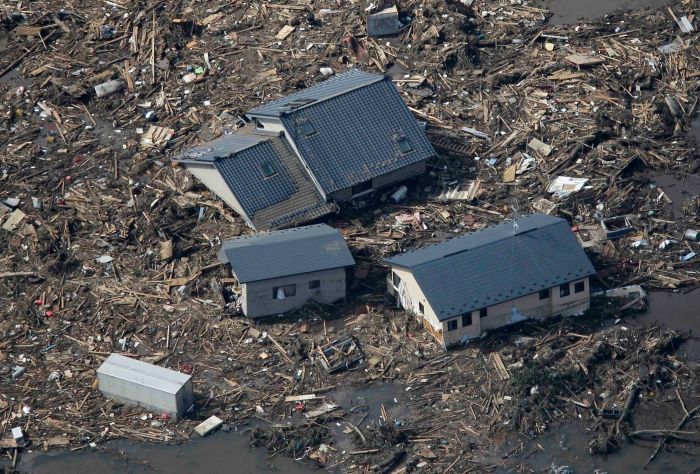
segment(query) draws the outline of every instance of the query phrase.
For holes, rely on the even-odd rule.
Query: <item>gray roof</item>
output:
[[[407,268],[412,273],[433,310],[441,320],[500,303],[548,288],[596,274],[590,261],[565,220],[542,214],[533,214],[517,220],[517,228],[514,232],[514,222],[507,222],[437,244],[386,259],[388,264]]]
[[[102,374],[143,386],[149,387],[166,393],[175,394],[190,380],[191,376],[177,371],[165,368],[117,354],[111,354],[97,370],[98,374]]]
[[[325,193],[329,194],[423,161],[435,155],[434,150],[390,79],[382,76],[353,69],[316,85],[248,112],[248,116],[278,116],[294,144]],[[404,139],[411,150],[402,152],[399,144]],[[310,134],[303,130],[310,125],[315,132]],[[290,108],[290,102],[298,105]]]
[[[226,183],[236,197],[246,214],[252,217],[260,210],[289,198],[297,191],[297,187],[278,150],[273,144],[273,140],[281,142],[283,152],[292,153],[284,140],[278,137],[269,137],[263,141],[259,141],[254,145],[236,153],[234,157],[216,160],[215,165]],[[266,177],[263,171],[263,165],[270,165],[275,172],[273,176]],[[257,135],[251,138],[259,138]]]
[[[247,112],[248,116],[264,116],[279,117],[294,110],[305,107],[318,102],[324,101],[351,91],[383,80],[385,76],[363,72],[358,69],[352,69],[345,73],[336,75],[322,82],[287,96],[262,105]]]
[[[224,158],[245,150],[267,139],[264,135],[259,135],[236,133],[223,135],[215,139],[200,146],[191,148],[174,158],[179,161],[184,161],[193,160],[203,162],[211,162],[218,158]]]
[[[323,224],[307,226],[237,238],[223,242],[218,258],[225,263],[230,263],[232,271],[240,283],[243,283],[330,269],[354,265],[354,260],[340,231]]]
[[[301,223],[312,221],[333,211],[333,207],[325,202],[301,164],[288,142],[277,133],[258,131],[251,128],[243,128],[236,133],[222,136],[202,145],[188,150],[174,159],[188,165],[202,163],[215,167],[235,197],[244,213],[255,229],[263,230],[288,227]],[[265,176],[264,167],[271,167],[275,174],[271,176]]]

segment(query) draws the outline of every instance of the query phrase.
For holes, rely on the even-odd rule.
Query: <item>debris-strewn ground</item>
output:
[[[575,321],[523,327],[527,335],[493,335],[479,347],[444,354],[410,316],[394,310],[383,291],[381,257],[536,210],[568,218],[595,260],[603,287],[639,283],[651,288],[690,288],[698,286],[698,242],[682,238],[686,229],[698,229],[698,154],[687,133],[698,103],[700,52],[698,48],[697,0],[676,3],[671,9],[677,18],[687,16],[695,30],[684,34],[668,10],[613,14],[600,21],[570,26],[547,26],[547,11],[516,2],[437,0],[399,2],[401,34],[392,38],[366,37],[366,2],[246,2],[78,0],[60,2],[0,3],[0,233],[0,448],[13,446],[8,430],[20,425],[35,447],[75,447],[119,437],[148,441],[181,441],[201,419],[214,413],[232,423],[257,417],[285,428],[255,431],[254,443],[340,469],[371,467],[389,472],[397,466],[423,466],[435,472],[484,469],[502,462],[491,446],[514,431],[533,438],[556,422],[584,414],[595,428],[594,451],[612,451],[631,436],[659,439],[659,443],[689,442],[686,435],[635,433],[628,417],[637,404],[672,395],[688,412],[697,405],[697,371],[672,354],[681,335],[666,331],[614,328],[600,331]],[[215,261],[220,240],[247,232],[243,222],[182,169],[170,167],[168,157],[187,146],[237,128],[246,109],[322,80],[321,66],[340,72],[352,67],[390,74],[440,154],[425,177],[410,183],[408,200],[394,205],[380,192],[367,207],[347,209],[329,221],[344,232],[359,262],[347,305],[330,308],[310,307],[284,321],[256,328],[266,334],[252,334],[247,321],[230,315],[227,271]],[[173,421],[104,400],[96,389],[95,370],[110,352],[126,353],[170,368],[193,371],[197,398],[196,420]],[[397,399],[410,413],[399,421],[382,407],[384,423],[367,426],[347,407],[334,408],[327,394],[338,388],[386,381],[402,384]],[[349,371],[328,375],[310,356],[343,334],[355,335],[365,360]],[[334,449],[337,439],[318,427],[338,418],[351,435],[351,448]],[[625,215],[611,224],[617,233],[608,241],[599,221]],[[298,405],[284,397],[312,393],[317,397]],[[602,409],[617,407],[619,418],[602,418]],[[286,24],[295,28],[282,40],[276,36]],[[693,431],[692,421],[675,431]]]

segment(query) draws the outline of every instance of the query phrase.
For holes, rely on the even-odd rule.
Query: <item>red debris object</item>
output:
[[[161,419],[164,421],[166,421],[170,419],[170,415],[167,413],[162,413],[161,415]]]
[[[41,306],[45,303],[44,302],[42,299],[39,299],[35,300],[34,304],[37,306]]]
[[[82,160],[83,159],[82,156],[78,155],[75,155],[72,160],[73,164],[79,164]]]
[[[45,312],[45,316],[48,318],[52,317],[54,316],[54,312],[50,310],[48,310]]]
[[[303,412],[305,409],[305,403],[301,401],[297,402],[296,402],[294,406],[294,411]]]
[[[194,367],[190,364],[181,364],[180,367],[180,372],[184,373],[189,375],[193,373]]]
[[[68,175],[65,178],[65,182],[67,183],[71,183],[73,179],[72,176]]]
[[[366,53],[365,49],[360,41],[352,35],[345,35],[340,41],[347,46],[348,46],[356,60],[361,59]]]

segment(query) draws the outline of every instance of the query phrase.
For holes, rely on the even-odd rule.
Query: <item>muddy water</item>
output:
[[[273,471],[294,474],[313,472],[311,468],[297,463],[287,458],[277,457],[271,459],[265,450],[249,448],[246,436],[239,433],[230,433],[218,432],[204,439],[196,439],[181,445],[170,446],[148,445],[122,441],[116,441],[105,444],[97,450],[68,454],[62,453],[53,453],[45,454],[33,453],[25,454],[18,466],[19,471],[26,474],[50,474],[57,473],[90,474],[155,473],[182,474],[199,472],[204,473],[216,473],[259,474]]]
[[[626,444],[622,451],[608,456],[591,456],[588,452],[588,444],[590,434],[582,423],[569,423],[554,429],[551,433],[540,438],[528,444],[525,450],[527,454],[520,457],[516,463],[525,463],[539,472],[554,472],[549,469],[553,467],[569,466],[574,473],[583,473],[606,472],[610,474],[647,472],[652,473],[681,473],[696,472],[698,466],[697,453],[687,452],[680,450],[671,454],[667,452],[660,455],[646,470],[641,470],[656,446],[652,443],[638,444]],[[499,472],[513,472],[504,470]]]
[[[649,294],[649,308],[646,313],[636,318],[636,322],[648,325],[657,325],[664,328],[691,332],[691,339],[681,346],[679,352],[686,355],[689,360],[700,361],[700,288],[686,294],[656,291]]]
[[[568,24],[575,23],[582,18],[594,18],[599,17],[620,9],[628,9],[641,10],[647,8],[657,8],[669,2],[665,0],[546,0],[539,3],[552,11],[553,15],[550,20],[550,24]]]

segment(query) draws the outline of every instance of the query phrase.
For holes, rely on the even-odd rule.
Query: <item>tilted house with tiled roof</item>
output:
[[[346,268],[355,264],[344,238],[339,231],[323,223],[236,238],[222,242],[218,260],[230,265],[231,271],[236,280],[236,291],[241,309],[245,315],[252,318],[279,314],[301,307],[310,300],[329,304],[346,298]]]
[[[187,151],[174,159],[184,165],[203,183],[243,217],[252,228],[258,230],[285,228],[314,220],[334,211],[334,202],[345,201],[421,174],[425,171],[426,160],[435,154],[421,127],[403,102],[399,93],[390,78],[354,69],[298,92],[255,108],[244,115],[250,123],[239,131]]]
[[[480,336],[485,331],[531,318],[538,319],[556,315],[565,316],[579,314],[588,309],[590,301],[589,277],[595,274],[595,270],[567,223],[562,219],[542,214],[533,214],[511,222],[506,222],[436,244],[389,258],[384,261],[392,268],[388,280],[388,289],[402,307],[423,318],[424,325],[445,348]]]

